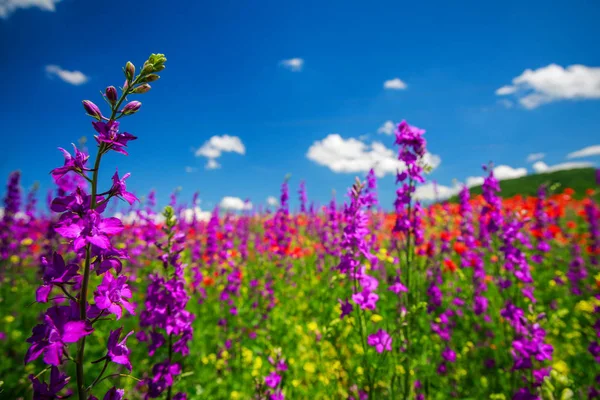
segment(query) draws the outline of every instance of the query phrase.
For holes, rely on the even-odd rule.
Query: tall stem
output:
[[[81,290],[79,298],[80,321],[86,321],[87,317],[87,297],[89,282],[91,259],[91,244],[86,244],[86,254],[84,268],[84,273]],[[79,339],[76,360],[76,372],[78,395],[79,400],[86,400],[86,391],[83,364],[86,336]],[[92,188],[90,209],[94,209],[96,205],[97,184],[98,180],[98,173],[104,146],[100,145],[98,151],[95,162],[92,181]]]
[[[84,273],[79,299],[80,321],[87,321],[87,300],[91,261],[91,244],[86,244],[86,253],[84,267]],[[83,366],[85,349],[86,335],[78,341],[76,361],[76,367],[77,389],[79,400],[86,400],[86,394],[84,370]],[[97,207],[97,190],[99,171],[102,156],[107,149],[102,142],[98,147],[98,152],[95,161],[91,183],[91,194],[90,209],[93,210]],[[120,100],[114,106],[111,111],[111,115],[109,123],[115,120],[119,108],[126,97],[130,93],[131,89],[138,81],[139,77],[122,93]]]

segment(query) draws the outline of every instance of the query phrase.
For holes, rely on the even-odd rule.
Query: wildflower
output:
[[[272,388],[276,388],[278,386],[282,379],[280,375],[275,372],[271,372],[270,374],[265,377],[265,384],[270,387]]]
[[[61,373],[55,365],[51,367],[50,383],[40,382],[40,380],[33,375],[29,374],[29,378],[33,386],[33,399],[36,400],[59,399],[67,398],[69,396],[60,396],[59,393],[69,382],[70,378],[65,374]]]
[[[123,275],[121,275],[115,278],[112,273],[109,271],[104,275],[102,283],[97,288],[94,294],[94,298],[97,306],[100,310],[107,310],[116,316],[118,321],[122,315],[122,308],[125,308],[130,314],[135,315],[135,307],[126,300],[132,297],[131,291],[126,283],[128,278]]]
[[[375,347],[377,352],[381,354],[384,350],[387,351],[392,351],[392,338],[385,330],[379,329],[376,333],[368,336],[367,342],[369,346]]]
[[[120,123],[117,121],[100,122],[91,122],[98,135],[94,136],[98,144],[104,144],[108,146],[107,148],[121,154],[128,155],[127,151],[125,149],[129,141],[136,140],[137,137],[126,132],[122,133],[119,132],[119,127]]]
[[[119,178],[118,171],[116,171],[112,178],[114,183],[109,191],[109,196],[116,196],[128,202],[130,205],[139,200],[135,195],[131,193],[126,191],[126,185],[125,181],[130,175],[130,173],[125,174],[122,178]]]
[[[109,240],[109,236],[115,235],[123,231],[124,228],[122,222],[117,218],[102,218],[99,213],[93,210],[88,210],[82,217],[73,213],[64,213],[56,224],[54,230],[62,236],[68,239],[72,239],[74,250],[78,251],[88,244],[91,244],[105,250],[111,249],[111,245]]]
[[[131,352],[126,346],[126,342],[128,337],[133,333],[133,331],[129,332],[120,342],[119,339],[123,328],[122,327],[110,332],[109,338],[107,344],[107,358],[111,361],[117,364],[124,365],[127,369],[131,371],[132,367],[131,363],[129,359],[129,355]]]
[[[88,170],[85,165],[89,159],[89,155],[85,153],[78,150],[73,143],[74,152],[75,156],[74,157],[68,152],[62,148],[58,148],[63,154],[65,159],[64,166],[56,168],[51,171],[51,174],[55,181],[57,181],[61,178],[67,173],[71,171],[81,174]]]
[[[81,278],[78,274],[79,265],[73,263],[65,264],[63,257],[59,254],[55,252],[51,263],[43,256],[41,260],[43,269],[43,278],[44,284],[37,289],[36,294],[36,302],[44,303],[48,301],[48,297],[52,289],[53,285],[69,284],[73,284]]]
[[[67,344],[76,342],[83,337],[91,334],[93,330],[88,322],[73,319],[70,307],[66,306],[55,306],[48,309],[45,314],[43,323],[35,326],[32,330],[32,336],[26,341],[32,345],[28,350],[24,360],[26,364],[36,359],[43,354],[43,359],[46,364],[57,366],[62,363],[65,348]]]

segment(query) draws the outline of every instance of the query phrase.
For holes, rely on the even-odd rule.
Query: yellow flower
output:
[[[314,373],[316,370],[316,365],[310,362],[306,362],[303,367],[304,371],[305,371],[310,374]]]
[[[401,375],[404,375],[406,372],[403,366],[401,365],[396,365],[396,372]]]
[[[16,255],[11,255],[9,259],[11,263],[15,264],[19,262],[20,258]]]
[[[231,393],[231,397],[229,397],[233,400],[239,400],[241,397],[240,393],[236,391],[232,391]]]
[[[371,321],[374,323],[375,323],[379,322],[383,320],[383,317],[377,314],[373,314],[371,317]]]
[[[15,319],[14,316],[10,315],[8,315],[3,319],[7,322],[5,323],[10,323],[14,322]]]
[[[26,238],[21,241],[21,243],[22,245],[27,246],[31,245],[33,242],[34,241],[30,238]]]
[[[569,370],[568,366],[564,361],[560,360],[554,362],[552,366],[553,369],[562,374],[568,374]]]
[[[591,302],[582,300],[576,304],[575,308],[577,311],[581,311],[585,312],[590,313],[594,312],[594,306]]]
[[[357,367],[357,370],[356,371],[358,375],[363,375],[364,371],[362,367]]]
[[[294,379],[293,381],[292,379],[292,384],[294,387],[298,387],[300,385],[300,381],[296,379]]]
[[[309,330],[314,332],[315,331],[319,328],[318,327],[317,323],[313,321],[314,322],[310,322],[307,326]]]

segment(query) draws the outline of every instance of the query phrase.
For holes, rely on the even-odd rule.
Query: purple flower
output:
[[[78,273],[79,266],[73,262],[66,265],[62,256],[55,252],[53,255],[52,263],[48,262],[46,258],[42,256],[43,278],[44,284],[37,289],[36,294],[36,301],[42,303],[48,302],[48,297],[52,289],[53,285],[68,284],[72,284],[76,282],[71,279],[79,278]]]
[[[278,386],[282,379],[280,375],[275,372],[271,372],[270,374],[265,377],[265,384],[270,387],[272,388],[276,388]]]
[[[103,398],[103,400],[123,400],[125,391],[123,390],[125,389],[118,389],[114,387],[107,392]]]
[[[450,347],[446,347],[442,352],[441,354],[443,359],[449,362],[454,363],[456,360],[456,354]]]
[[[395,283],[389,287],[389,290],[393,292],[398,295],[402,292],[408,292],[408,290],[401,282],[399,277],[396,277],[395,279]]]
[[[127,284],[126,283],[128,278],[123,275],[117,277],[113,277],[112,272],[108,271],[104,276],[102,283],[97,288],[94,294],[94,298],[97,306],[100,310],[107,310],[116,316],[118,321],[122,315],[122,307],[126,309],[130,314],[135,315],[135,307],[125,299],[132,298],[132,293]]]
[[[109,338],[107,344],[107,356],[109,360],[117,364],[124,365],[127,369],[131,371],[132,367],[131,363],[129,359],[129,355],[131,352],[126,346],[127,339],[130,335],[134,333],[133,331],[129,332],[120,342],[119,339],[123,328],[122,327],[110,332]]]
[[[25,363],[29,363],[44,354],[43,360],[47,364],[56,366],[61,365],[66,344],[76,342],[83,337],[92,333],[93,329],[89,323],[79,320],[73,320],[70,306],[55,306],[48,309],[44,317],[44,322],[35,326],[32,330],[32,336],[26,340],[32,345],[28,350],[25,359]]]
[[[109,121],[108,123],[102,122],[92,122],[94,129],[99,133],[95,137],[96,141],[100,144],[104,143],[112,150],[121,154],[128,155],[127,151],[125,149],[129,141],[136,140],[137,137],[126,132],[122,133],[119,132],[119,121]]]
[[[388,351],[392,351],[392,338],[385,330],[379,329],[376,333],[368,336],[367,342],[369,346],[375,347],[377,352],[381,354],[384,350]]]
[[[362,309],[375,310],[377,301],[379,297],[376,293],[372,292],[367,289],[365,289],[358,293],[354,293],[352,296],[353,301]]]
[[[73,239],[74,250],[78,251],[88,244],[91,244],[105,250],[110,249],[111,245],[109,239],[109,235],[115,235],[123,231],[124,227],[121,221],[117,218],[112,217],[103,219],[98,212],[89,209],[83,217],[72,213],[64,213],[56,224],[54,230],[62,236],[68,239]]]
[[[340,318],[342,319],[345,317],[344,316],[348,315],[353,311],[353,307],[351,303],[350,303],[348,299],[346,299],[343,301],[340,299],[337,300],[339,301],[341,308],[341,313]]]
[[[70,379],[66,374],[62,374],[56,366],[51,367],[50,383],[40,382],[34,375],[30,374],[29,378],[33,386],[33,400],[44,400],[61,399],[69,396],[59,396],[58,394],[68,383]]]
[[[56,168],[51,171],[51,174],[55,181],[57,181],[70,171],[74,171],[78,173],[82,173],[88,170],[85,166],[89,158],[89,155],[85,153],[78,150],[74,144],[73,145],[75,156],[74,158],[69,152],[62,148],[58,148],[63,154],[65,159],[64,166]]]
[[[97,105],[96,105],[92,102],[88,100],[83,100],[82,103],[85,110],[88,115],[98,120],[104,119],[103,118],[103,117],[100,110]]]
[[[142,103],[138,101],[131,101],[125,106],[121,112],[125,115],[130,115],[136,113],[141,107]]]
[[[174,376],[181,374],[181,366],[176,363],[171,363],[165,360],[165,362],[157,364],[152,368],[152,377],[148,382],[148,392],[146,398],[156,398],[167,388],[172,386],[174,381]]]
[[[116,196],[121,198],[126,201],[131,205],[136,201],[140,201],[135,195],[131,193],[126,191],[126,185],[125,180],[132,174],[128,173],[123,176],[123,178],[119,178],[118,169],[112,177],[113,184],[109,192],[111,196]]]

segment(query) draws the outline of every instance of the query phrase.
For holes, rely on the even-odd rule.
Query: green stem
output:
[[[91,261],[91,246],[88,242],[86,246],[86,254],[84,266],[84,273],[81,290],[79,297],[79,301],[80,321],[87,321],[87,300]],[[86,394],[84,370],[83,366],[84,358],[86,337],[85,336],[78,341],[76,361],[76,367],[77,389],[79,400],[86,400]],[[99,169],[102,157],[107,148],[101,143],[98,148],[98,152],[95,161],[91,183],[91,196],[90,209],[93,210],[96,208],[97,192]],[[119,100],[112,110],[109,122],[114,121],[119,107],[130,92],[134,84],[137,83],[138,78],[135,82],[130,85],[122,94]]]

